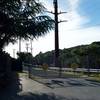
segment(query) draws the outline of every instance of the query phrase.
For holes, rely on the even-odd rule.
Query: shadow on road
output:
[[[42,84],[43,84],[48,87],[54,89],[54,88],[58,88],[71,87],[100,87],[100,83],[98,82],[94,82],[90,80],[82,79],[78,78],[80,79],[76,78],[69,78],[65,79],[55,78],[56,79],[52,78],[54,79],[36,79],[34,80]]]
[[[0,100],[80,100],[78,98],[68,97],[68,98],[60,96],[61,95],[56,95],[53,93],[40,93],[34,92],[36,93],[28,92],[23,91],[22,83],[21,85],[20,83],[21,79],[19,77],[17,73],[14,73],[13,79],[11,84],[6,88],[4,90],[0,91]]]
[[[40,93],[36,93],[26,92],[27,93],[23,92],[25,93],[20,93],[19,96],[17,96],[16,100],[80,100],[77,98],[70,97],[66,98],[58,95],[56,95],[52,93],[46,94],[47,93],[42,93],[38,94]]]

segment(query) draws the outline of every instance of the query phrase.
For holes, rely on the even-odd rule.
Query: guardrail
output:
[[[46,77],[44,76],[51,77],[57,77],[59,74],[59,68],[55,67],[49,67],[47,71],[44,71],[43,68],[41,68],[36,65],[29,64],[25,63],[23,63],[23,70],[28,73],[29,78],[31,78],[32,74],[34,76],[39,76]],[[88,73],[100,73],[100,69],[90,69],[82,68],[78,68],[74,71],[76,72],[80,72],[79,73],[81,72]],[[67,72],[71,72],[74,70],[71,68],[62,68],[62,72],[67,71]]]
[[[92,69],[82,68],[78,68],[74,71],[79,72],[89,72],[87,71],[92,72],[97,73],[95,72],[100,72],[100,69]],[[73,69],[71,68],[62,68],[62,71],[73,71]],[[50,70],[59,70],[59,67],[49,67]]]

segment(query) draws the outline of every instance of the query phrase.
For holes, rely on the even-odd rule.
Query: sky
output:
[[[89,44],[95,41],[100,41],[100,0],[58,0],[58,3],[59,13],[60,11],[64,12],[68,12],[59,16],[59,21],[67,20],[67,22],[60,23],[59,26],[59,48],[61,49],[73,47],[79,45]],[[40,51],[41,52],[45,53],[43,52],[54,50],[54,30],[53,30],[48,33],[48,34],[43,37],[41,37],[36,40],[34,39],[32,43],[33,50],[32,52],[33,56],[37,55]],[[17,43],[13,45],[11,44],[9,44],[5,49],[12,57],[16,57],[16,54],[14,53],[18,52],[18,47],[19,49],[18,43]],[[54,11],[53,4],[53,0],[40,0],[47,9],[49,11]],[[26,41],[22,41],[22,49],[21,47],[22,52],[26,51],[26,43],[29,43],[29,48],[30,46],[31,48],[30,41],[24,42]],[[54,16],[50,14],[47,15],[52,16],[50,17],[54,18]],[[29,49],[30,52],[30,48]]]

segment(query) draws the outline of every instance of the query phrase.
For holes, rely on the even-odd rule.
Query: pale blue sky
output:
[[[68,20],[68,22],[59,24],[59,44],[60,49],[72,47],[77,45],[88,44],[95,41],[99,41],[100,39],[100,0],[58,0],[59,10],[60,11],[69,12],[65,14],[59,16],[59,20]],[[37,40],[34,40],[33,43],[33,55],[35,55],[39,53],[40,51],[42,52],[51,51],[49,50],[54,50],[54,31],[51,31],[50,33],[43,37],[41,37]],[[53,0],[39,0],[46,6],[49,11],[53,11]],[[15,51],[16,53],[18,50],[18,44],[14,45],[12,45],[10,44],[6,49],[11,55],[12,57],[13,55],[13,49],[17,49]],[[25,41],[23,44],[22,42],[22,51],[26,51],[26,45]]]
[[[82,16],[87,16],[88,17],[90,21],[84,25],[84,27],[91,26],[100,25],[100,0],[80,0],[79,6],[78,9],[78,13]]]

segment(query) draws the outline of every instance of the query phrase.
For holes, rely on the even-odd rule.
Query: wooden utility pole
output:
[[[60,21],[58,21],[58,15],[60,14],[67,13],[65,12],[58,12],[58,4],[57,0],[53,0],[54,10],[54,12],[50,11],[52,12],[48,11],[45,11],[52,14],[54,14],[55,28],[55,54],[54,52],[55,55],[54,56],[55,60],[54,58],[55,67],[59,67],[59,76],[61,76],[62,68],[59,62],[59,31],[58,24],[62,22],[66,22],[66,20]]]
[[[55,67],[59,67],[59,77],[61,77],[62,71],[62,67],[59,62],[60,62],[59,59],[59,31],[58,24],[62,22],[66,22],[66,20],[60,21],[58,21],[58,15],[60,14],[67,13],[65,12],[58,12],[58,4],[57,0],[55,0],[53,1],[54,7],[54,13],[53,13],[55,17],[54,19],[55,21]]]
[[[55,0],[53,1],[54,7],[54,11],[55,19],[54,17],[55,21],[55,67],[58,67],[59,65],[59,40],[58,27],[58,4],[57,0]]]

